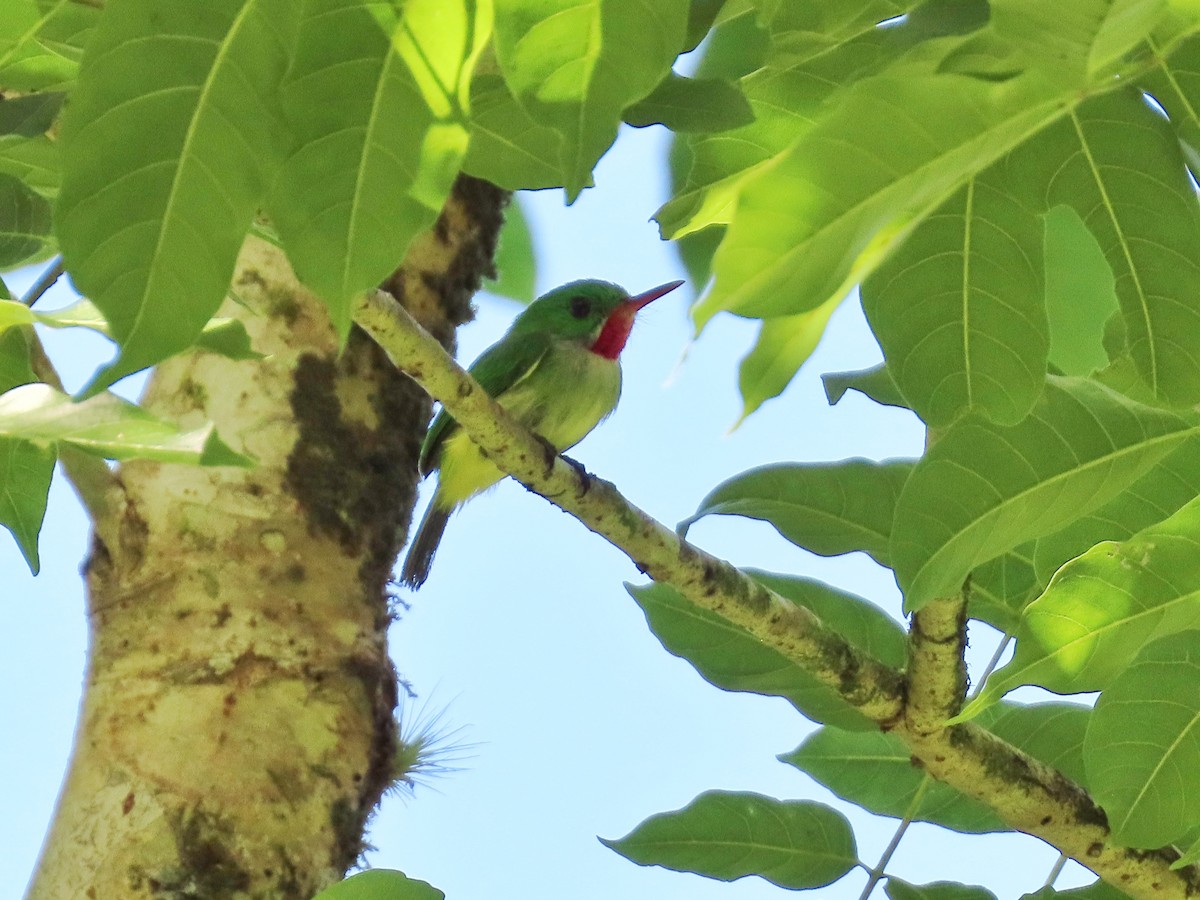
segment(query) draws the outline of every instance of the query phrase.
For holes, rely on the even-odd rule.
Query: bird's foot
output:
[[[549,476],[553,469],[554,462],[560,452],[547,440],[540,435],[535,435],[543,450],[545,467],[545,475]]]

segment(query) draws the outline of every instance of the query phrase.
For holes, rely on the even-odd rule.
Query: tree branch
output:
[[[1111,844],[1105,816],[1083,789],[1055,770],[971,723],[945,728],[940,724],[956,709],[946,697],[962,697],[959,685],[949,692],[944,656],[960,652],[953,634],[961,617],[960,598],[933,604],[922,618],[920,644],[914,647],[914,682],[921,696],[910,719],[907,678],[852,646],[808,611],[797,607],[757,583],[726,562],[699,550],[625,500],[611,483],[580,472],[560,457],[548,453],[544,442],[518,424],[389,296],[378,291],[362,298],[354,320],[381,345],[395,364],[416,380],[453,415],[460,426],[497,465],[622,550],[645,574],[678,590],[692,602],[741,627],[836,690],[843,699],[906,742],[930,774],[992,807],[1011,827],[1046,840],[1135,898],[1185,898],[1200,890],[1200,870],[1193,866],[1171,872],[1174,850],[1136,851]]]

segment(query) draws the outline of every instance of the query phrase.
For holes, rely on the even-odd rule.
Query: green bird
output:
[[[563,285],[537,299],[517,317],[507,333],[479,357],[468,371],[513,417],[561,452],[575,445],[614,410],[621,392],[620,357],[639,309],[680,286],[682,281],[671,282],[632,297],[618,285],[598,280],[582,280]],[[415,590],[426,581],[438,545],[451,514],[466,501],[506,477],[461,430],[453,418],[442,409],[433,421],[420,452],[419,467],[422,476],[438,470],[438,485],[405,560],[401,581]]]

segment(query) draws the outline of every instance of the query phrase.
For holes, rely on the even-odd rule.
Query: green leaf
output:
[[[725,0],[690,0],[685,42],[683,48],[686,53],[697,47],[708,33],[718,15],[725,4]]]
[[[1088,375],[1108,364],[1103,342],[1104,323],[1119,309],[1112,273],[1101,248],[1076,211],[1068,206],[1056,206],[1044,215],[1045,301],[1050,333],[1049,361],[1062,373],[1069,375]]]
[[[874,367],[860,371],[828,373],[822,375],[822,381],[830,406],[838,404],[848,390],[855,390],[879,404],[908,409],[907,403],[899,391],[885,362]]]
[[[534,120],[554,128],[561,137],[560,160],[569,202],[591,183],[591,170],[615,139],[623,110],[650,93],[664,79],[684,44],[688,13],[688,0],[620,0],[586,0],[565,8],[538,0],[510,0],[497,7],[495,42],[497,58],[509,87]]]
[[[489,293],[510,298],[522,304],[528,304],[534,299],[537,273],[537,261],[529,228],[518,199],[514,197],[506,208],[504,226],[501,231],[495,259],[497,279],[485,288]]]
[[[101,308],[122,351],[117,359],[98,374],[86,391],[92,395],[122,377],[189,347],[224,299],[238,253],[281,149],[272,94],[287,62],[295,0],[214,0],[200,4],[161,4],[153,0],[123,0],[109,6],[95,32],[62,123],[64,178],[55,217],[66,265],[77,288]]]
[[[747,179],[787,148],[819,118],[831,96],[842,87],[876,71],[901,54],[908,44],[904,29],[876,29],[879,19],[869,15],[838,23],[839,4],[790,4],[818,20],[807,24],[816,40],[781,57],[777,42],[770,48],[753,11],[723,21],[713,32],[697,74],[704,77],[737,78],[755,117],[753,122],[729,132],[689,136],[681,144],[688,164],[686,178],[673,197],[655,215],[665,236],[678,238],[712,225],[730,222],[739,192]]]
[[[12,533],[32,573],[38,574],[40,567],[38,540],[45,514],[48,495],[57,455],[52,448],[39,447],[27,441],[0,436],[0,523]],[[0,405],[4,396],[0,395]]]
[[[65,88],[74,80],[82,50],[101,11],[98,7],[73,0],[5,0],[0,9],[0,83],[11,90],[30,91]]]
[[[1007,171],[1002,164],[967,180],[966,185],[919,224],[901,246],[861,287],[863,308],[887,360],[888,368],[911,408],[932,427],[943,428],[962,415],[976,411],[1001,424],[1016,424],[1029,412],[1043,389],[1049,338],[1043,302],[1041,227],[1036,215],[1012,196],[1006,186]]]
[[[859,863],[853,833],[847,819],[834,809],[809,801],[781,801],[758,794],[708,791],[683,809],[649,818],[628,835],[618,840],[601,840],[606,846],[641,866],[658,865],[676,871],[692,872],[722,881],[730,881],[755,874],[776,885],[793,890],[811,889],[834,883]]]
[[[925,215],[940,206],[946,196],[1060,114],[1057,100],[1038,80],[1016,79],[998,93],[988,82],[957,75],[928,75],[917,72],[870,77],[848,88],[830,114],[769,165],[754,174],[739,192],[736,215],[715,258],[716,284],[693,313],[699,328],[720,310],[757,317],[796,313],[845,295],[852,285],[864,279]]]
[[[1103,542],[1059,569],[1042,595],[1025,609],[1017,634],[1017,647],[1012,660],[991,676],[980,695],[962,712],[965,719],[1020,684],[1036,684],[1060,694],[1106,689],[1148,642],[1164,634],[1200,625],[1200,501],[1196,499],[1163,522],[1150,526],[1123,543]]]
[[[435,222],[467,152],[468,87],[475,63],[491,31],[491,0],[412,0],[402,5],[361,0],[309,0],[305,7],[296,52],[283,89],[284,109],[295,136],[296,148],[282,168],[270,201],[274,222],[296,273],[323,298],[340,333],[348,331],[353,298],[377,285],[399,266],[412,239]]]
[[[825,464],[777,464],[751,469],[724,482],[703,499],[696,513],[678,526],[683,535],[694,522],[707,515],[738,515],[769,522],[784,538],[818,555],[829,556],[862,550],[884,565],[888,565],[894,508],[901,491],[914,468],[912,461],[898,460],[880,463],[859,459]]]
[[[23,303],[12,300],[1,300],[0,305],[0,331],[14,326],[29,325],[36,321],[36,317],[32,310]]]
[[[1055,531],[1104,504],[1141,477],[1198,430],[1195,420],[1134,402],[1094,383],[1080,379],[1049,377],[1042,397],[1027,420],[1005,428],[972,415],[950,426],[916,466],[896,505],[896,523],[892,533],[891,558],[909,610],[918,609],[935,597],[958,593],[968,573],[980,564],[1030,540]]]
[[[1062,530],[1037,540],[1034,562],[1038,582],[1044,586],[1062,565],[1103,541],[1122,540],[1169,517],[1200,494],[1200,440],[1191,438],[1123,492],[1093,512],[1075,519]]]
[[[0,135],[7,136],[34,137],[41,135],[49,130],[61,109],[66,95],[61,92],[45,92],[21,96],[0,98]]]
[[[802,770],[842,798],[876,814],[900,818],[912,811],[914,798],[921,793],[912,818],[966,833],[986,833],[1010,830],[989,807],[926,775],[922,770],[912,765],[911,750],[898,737],[882,732],[848,732],[825,726],[806,739],[794,752],[780,756],[781,760]],[[1027,706],[1006,703],[982,716],[980,724],[1031,755],[1077,779],[1083,776],[1083,744],[1090,709],[1069,703],[1050,703]]]
[[[1029,61],[1071,85],[1082,86],[1113,67],[1124,54],[1142,42],[1166,12],[1166,0],[1073,0],[1069,3],[1049,5],[1037,0],[992,0],[992,23],[996,32],[1024,49]]]
[[[724,234],[724,227],[717,226],[696,232],[692,232],[672,241],[688,274],[690,283],[696,286],[697,291],[701,291],[710,279],[712,258]]]
[[[624,121],[635,127],[643,127],[660,123],[675,132],[722,132],[742,126],[754,121],[754,113],[746,99],[738,89],[728,82],[716,79],[688,78],[669,72],[666,77],[650,94],[625,110]]]
[[[312,900],[444,900],[446,894],[423,881],[409,878],[401,871],[384,869],[371,869],[356,874],[321,891]]]
[[[517,101],[499,74],[479,72],[471,84],[470,142],[462,168],[466,173],[492,182],[508,190],[533,190],[563,186],[567,178],[561,167],[560,137],[556,131],[535,121]]]
[[[1175,633],[1149,643],[1101,694],[1090,723],[1084,748],[1090,788],[1107,815],[1114,839],[1127,847],[1154,848],[1172,844],[1194,830],[1200,819],[1200,795],[1190,787],[1200,766],[1200,630]]]
[[[1022,900],[1129,900],[1129,896],[1118,889],[1109,885],[1102,880],[1098,880],[1087,886],[1066,890],[1057,890],[1050,886],[1044,887],[1036,892],[1023,895]]]
[[[234,360],[249,359],[261,359],[263,355],[252,350],[248,333],[243,323],[237,319],[221,317],[212,319],[206,324],[193,345],[194,349],[207,350]],[[54,328],[82,327],[111,336],[108,324],[98,308],[88,300],[82,299],[68,307],[48,312],[31,314],[36,321]],[[4,311],[0,305],[0,327],[3,326]]]
[[[0,437],[21,439],[46,447],[59,443],[67,444],[94,455],[117,460],[136,458],[212,466],[225,465],[248,467],[254,464],[252,459],[231,449],[217,436],[212,424],[185,433],[172,424],[159,419],[137,406],[106,392],[79,403],[44,383],[18,386],[0,396]]]
[[[739,370],[739,387],[743,400],[743,410],[736,425],[740,424],[766,401],[781,394],[817,347],[831,316],[841,303],[841,299],[834,299],[818,308],[798,315],[777,317],[764,320],[755,345],[742,361]]]
[[[996,900],[995,895],[983,887],[952,882],[938,882],[922,885],[914,885],[889,875],[885,884],[885,890],[890,900]]]
[[[0,136],[0,175],[14,177],[23,183],[26,187],[43,195],[51,197],[57,192],[61,177],[58,144],[43,136],[28,138],[16,136]]]
[[[1020,161],[1010,166],[1011,185],[1047,210],[1062,203],[1073,207],[1096,238],[1111,270],[1127,334],[1127,346],[1143,379],[1156,396],[1174,404],[1189,405],[1200,399],[1200,309],[1191,301],[1200,291],[1200,212],[1179,145],[1166,119],[1151,109],[1137,91],[1123,90],[1087,99],[1020,149]]]
[[[15,328],[0,331],[0,394],[16,386],[34,382],[39,380],[32,369],[28,331],[24,329]]]
[[[1035,575],[1032,557],[1034,544],[1030,543],[1006,553],[979,566],[971,572],[968,594],[970,616],[986,622],[1006,634],[1016,633],[1022,611],[1040,593],[1040,586]]]
[[[51,210],[48,201],[13,176],[0,173],[0,269],[9,269],[47,255],[50,248]]]
[[[656,584],[642,587],[626,586],[643,610],[651,631],[669,653],[689,661],[706,681],[722,689],[784,697],[808,718],[849,730],[874,730],[877,726],[843,700],[838,693],[777,652],[715,614],[695,606],[668,585]],[[904,634],[896,623],[871,603],[813,580],[749,571],[752,576],[782,596],[811,611],[853,645],[886,664],[901,667],[906,657]]]

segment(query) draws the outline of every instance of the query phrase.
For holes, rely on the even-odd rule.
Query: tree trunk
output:
[[[397,680],[386,649],[388,577],[416,497],[418,448],[430,413],[430,400],[356,328],[341,353],[322,306],[298,285],[277,248],[251,237],[241,254],[224,314],[242,318],[262,359],[237,362],[205,352],[176,357],[155,369],[143,401],[148,409],[188,427],[212,419],[228,443],[258,458],[255,469],[203,468],[136,461],[119,468],[123,496],[99,522],[86,569],[90,644],[85,690],[71,766],[29,896],[35,900],[147,898],[307,898],[342,875],[362,852],[365,821],[393,776]],[[461,177],[434,230],[414,243],[402,268],[384,286],[447,345],[470,314],[469,299],[490,267],[506,195],[483,182]]]

